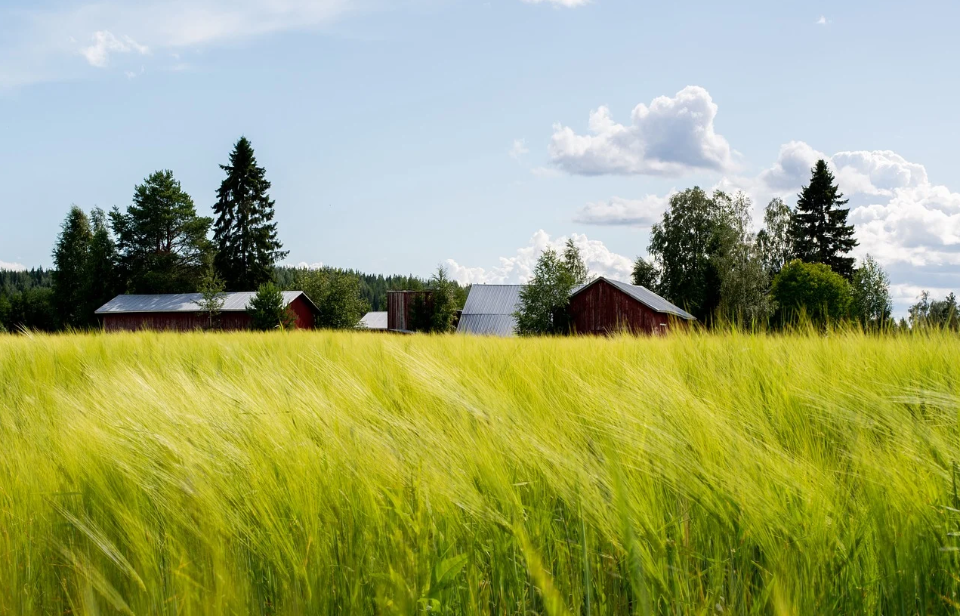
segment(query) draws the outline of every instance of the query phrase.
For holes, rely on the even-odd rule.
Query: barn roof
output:
[[[457,332],[481,335],[488,335],[508,337],[513,336],[516,324],[514,313],[518,310],[520,295],[523,285],[472,285],[458,325]]]
[[[360,324],[362,328],[373,330],[386,330],[388,327],[388,312],[369,312],[361,319]]]
[[[575,290],[571,296],[575,296],[588,288],[602,281],[610,284],[654,311],[679,317],[686,320],[696,320],[694,316],[664,299],[660,296],[644,287],[602,277],[599,278]]]
[[[132,295],[119,295],[108,302],[96,311],[97,315],[140,313],[193,313],[202,311],[198,304],[203,300],[202,294],[198,293],[190,294]],[[220,312],[245,312],[256,292],[234,292],[224,294],[224,302]],[[284,305],[289,305],[298,298],[302,296],[313,311],[318,312],[315,305],[303,291],[283,291]]]

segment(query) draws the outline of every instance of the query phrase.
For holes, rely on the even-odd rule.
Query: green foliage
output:
[[[849,202],[844,200],[825,161],[820,159],[812,170],[812,176],[809,186],[803,186],[792,221],[791,232],[795,258],[808,263],[823,263],[848,280],[852,279],[854,268],[854,258],[845,256],[859,243],[854,239],[854,227],[847,224],[849,209],[842,207]]]
[[[659,285],[659,272],[655,265],[638,256],[634,264],[632,272],[632,284],[643,287],[655,292]]]
[[[653,338],[494,340],[466,337],[397,337],[301,331],[292,336],[225,334],[0,337],[0,614],[299,615],[345,614],[806,615],[952,614],[960,586],[957,444],[960,440],[955,401],[960,375],[960,341],[955,334],[933,331],[921,336],[881,338],[843,331],[830,336],[675,335]]]
[[[136,187],[132,205],[123,213],[116,207],[110,214],[112,227],[117,240],[117,247],[128,292],[142,294],[195,292],[204,273],[204,265],[209,259],[212,247],[206,236],[212,219],[197,215],[192,198],[182,190],[180,183],[175,180],[171,171],[158,171],[148,177],[143,184]]]
[[[218,201],[215,205],[214,241],[216,248],[215,266],[230,291],[248,291],[272,280],[274,264],[287,255],[278,239],[276,224],[274,220],[274,201],[267,195],[272,184],[265,178],[265,169],[257,165],[252,145],[245,137],[241,137],[230,155],[230,165],[220,165],[227,175],[217,192]]]
[[[778,305],[778,321],[783,324],[790,324],[806,318],[813,324],[821,326],[840,322],[848,316],[852,299],[850,284],[841,276],[823,264],[812,264],[794,260],[785,266],[773,281],[772,293]]]
[[[654,258],[660,273],[659,286],[654,290],[668,300],[691,313],[700,321],[708,321],[719,305],[721,282],[717,263],[723,244],[723,236],[734,232],[730,227],[732,200],[725,194],[717,190],[711,198],[699,186],[671,195],[669,209],[664,213],[662,221],[652,228],[649,252]]]
[[[85,297],[89,312],[91,323],[95,323],[96,319],[94,312],[116,296],[122,291],[122,282],[119,277],[117,247],[108,227],[107,216],[102,209],[94,208],[90,216],[92,231],[87,260]]]
[[[369,305],[362,296],[360,290],[360,280],[356,275],[346,271],[329,268],[323,268],[316,270],[301,270],[296,280],[297,290],[303,291],[317,306],[319,313],[316,319],[316,327],[323,329],[353,329],[357,327],[365,313],[369,310]]]
[[[387,307],[386,295],[389,290],[423,290],[427,288],[429,281],[410,275],[395,275],[387,276],[362,273],[355,270],[340,270],[359,279],[361,297],[367,301],[372,311],[385,311]],[[300,268],[288,267],[277,267],[274,271],[275,282],[285,290],[301,290],[298,280],[305,270]],[[465,290],[458,285],[455,294],[459,303],[458,309],[462,307],[466,299]]]
[[[923,291],[917,303],[909,308],[910,324],[914,330],[922,331],[928,329],[938,329],[956,331],[960,328],[960,315],[958,315],[958,306],[955,295],[951,292],[942,300],[931,300],[928,291]]]
[[[517,324],[516,333],[522,336],[538,336],[567,333],[569,329],[568,305],[571,293],[576,284],[573,274],[567,269],[566,264],[552,248],[547,248],[538,259],[532,278],[520,293],[520,307],[515,316]]]
[[[579,249],[575,244],[572,238],[566,240],[566,242],[562,257],[564,270],[569,274],[575,285],[582,285],[588,282],[590,278],[588,269]]]
[[[781,198],[773,198],[766,207],[764,214],[764,227],[757,235],[756,241],[761,260],[770,280],[774,278],[786,264],[794,258],[794,251],[792,229],[793,211]]]
[[[277,329],[289,329],[295,325],[295,316],[291,314],[284,300],[283,293],[279,287],[272,283],[266,283],[260,286],[255,296],[250,300],[247,311],[250,316],[252,329],[267,331]]]
[[[57,238],[53,253],[55,269],[53,273],[53,300],[60,319],[66,327],[80,328],[89,325],[91,315],[88,310],[88,263],[92,233],[89,217],[78,207],[73,205],[61,227],[61,231]]]
[[[196,302],[201,312],[207,317],[209,329],[220,329],[220,317],[226,297],[226,286],[224,282],[219,276],[214,267],[210,264],[205,275],[200,282],[198,290],[201,296],[200,300]]]
[[[775,304],[769,294],[770,280],[759,248],[750,232],[751,200],[742,193],[737,193],[732,200],[724,200],[721,212],[722,219],[716,230],[716,247],[712,259],[720,283],[717,315],[722,321],[748,327],[765,326],[774,312]]]
[[[8,332],[15,332],[21,329],[44,331],[53,331],[59,324],[53,304],[52,281],[52,271],[39,268],[25,271],[12,271],[0,270],[0,326]]]
[[[887,326],[891,318],[892,302],[889,290],[890,281],[886,273],[875,259],[868,254],[854,273],[851,285],[852,295],[851,316],[868,329],[880,329]]]

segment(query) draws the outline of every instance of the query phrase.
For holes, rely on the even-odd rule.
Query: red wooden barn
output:
[[[102,321],[106,331],[160,330],[187,331],[210,327],[210,317],[201,310],[202,294],[147,295],[119,295],[95,312]],[[241,330],[250,328],[250,318],[246,311],[250,301],[257,294],[252,292],[224,293],[224,302],[217,319],[219,328],[226,330]],[[283,291],[283,301],[294,318],[297,329],[314,329],[315,317],[318,311],[314,303],[301,291]]]
[[[408,332],[415,329],[413,308],[418,301],[422,301],[425,310],[431,310],[433,301],[433,291],[387,291],[387,330],[397,332]]]
[[[624,331],[649,334],[666,333],[668,329],[678,324],[696,320],[693,316],[644,287],[600,277],[574,291],[570,300],[569,310],[575,334],[610,334]]]

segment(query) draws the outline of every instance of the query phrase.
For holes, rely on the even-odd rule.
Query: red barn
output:
[[[96,311],[97,316],[102,319],[104,329],[108,331],[164,330],[169,331],[190,331],[210,327],[209,317],[201,310],[202,294],[148,295],[119,295]],[[250,318],[246,311],[256,293],[250,292],[224,293],[224,302],[217,319],[219,328],[226,330],[241,330],[250,328]],[[282,292],[285,304],[294,317],[295,326],[299,329],[313,329],[318,308],[302,291]]]
[[[696,320],[693,316],[646,288],[600,277],[576,290],[571,295],[569,310],[575,334],[599,334],[603,335],[625,331],[633,333],[655,334],[664,333],[676,324]]]

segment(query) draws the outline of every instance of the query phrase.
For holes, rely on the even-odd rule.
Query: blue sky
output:
[[[464,1],[448,0],[170,0],[71,2],[5,0],[0,7],[0,150],[0,264],[47,267],[59,224],[70,206],[127,206],[135,185],[155,169],[171,168],[204,214],[209,214],[229,150],[240,134],[250,138],[272,182],[280,233],[293,263],[321,263],[373,272],[428,274],[442,262],[463,282],[520,281],[527,275],[540,248],[574,236],[595,272],[626,278],[630,260],[646,252],[650,223],[661,215],[670,191],[696,185],[746,191],[759,211],[774,195],[794,199],[816,157],[828,157],[851,204],[861,249],[877,257],[890,272],[899,309],[924,287],[938,294],[960,289],[960,157],[953,143],[960,130],[960,81],[954,77],[960,50],[954,31],[960,12],[957,2],[828,2],[653,3],[619,0]]]

